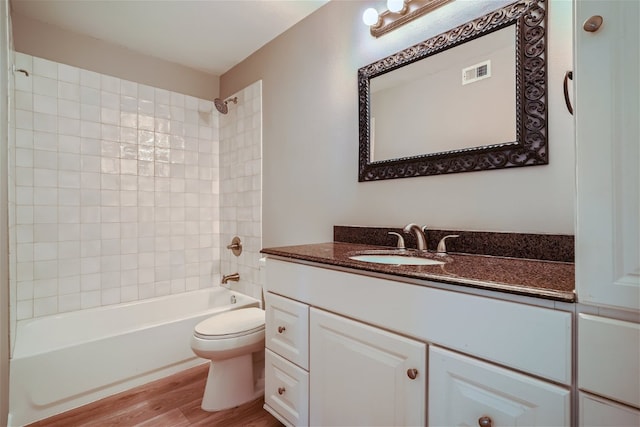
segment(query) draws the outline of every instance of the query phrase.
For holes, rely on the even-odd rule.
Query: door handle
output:
[[[565,74],[563,83],[564,95],[565,103],[570,114],[573,115],[574,110],[573,109],[570,98],[569,99],[568,86],[568,81],[573,79],[573,75],[572,71],[567,71]]]
[[[599,30],[603,22],[603,17],[599,15],[594,15],[589,18],[585,21],[583,25],[583,29],[588,32],[595,32]]]

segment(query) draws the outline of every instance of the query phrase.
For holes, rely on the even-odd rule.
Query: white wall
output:
[[[549,165],[502,170],[357,183],[358,150],[358,112],[357,73],[358,68],[439,33],[481,14],[479,8],[494,9],[500,3],[459,0],[378,39],[371,37],[361,20],[363,10],[372,4],[367,1],[331,1],[221,77],[221,94],[232,93],[252,82],[263,79],[264,136],[264,189],[263,240],[265,246],[332,241],[332,225],[339,224],[379,225],[401,226],[409,222],[423,223],[431,227],[473,230],[574,234],[574,163],[573,122],[564,105],[561,82],[565,71],[572,68],[571,2],[567,0],[550,0],[549,5],[548,57],[549,117]]]
[[[8,9],[8,0],[0,0],[0,136],[0,314],[0,427],[7,424],[9,394],[9,362],[10,348],[9,344],[10,322],[14,321],[15,317],[10,318],[8,307],[10,306],[9,265],[8,204],[8,145],[9,137],[13,132],[8,113],[10,110],[9,106],[13,101],[13,96],[8,96],[11,92],[13,78],[8,74],[9,64],[13,56],[10,32],[11,26]]]
[[[9,193],[9,201],[15,205],[15,241],[11,241],[10,252],[15,254],[16,310],[18,320],[182,292],[207,287],[219,282],[219,232],[215,224],[219,221],[218,196],[218,158],[214,148],[218,142],[218,114],[211,102],[16,52],[16,66],[30,71],[30,76],[16,75],[16,123],[15,156],[10,159],[10,176],[15,178],[15,191]]]

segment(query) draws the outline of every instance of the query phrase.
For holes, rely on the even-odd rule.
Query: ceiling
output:
[[[326,3],[329,0],[11,0],[12,12],[68,30],[127,48],[136,52],[182,65],[218,76],[224,73],[266,44]]]

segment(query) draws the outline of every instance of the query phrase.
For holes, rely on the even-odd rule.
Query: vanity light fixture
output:
[[[447,3],[453,0],[387,0],[387,10],[380,13],[374,8],[369,8],[364,11],[363,16],[363,22],[370,27],[370,32],[372,36],[379,37]]]
[[[371,26],[375,25],[378,21],[379,19],[379,15],[378,11],[374,8],[368,8],[364,11],[362,19],[365,24],[366,25]]]
[[[405,6],[404,0],[387,0],[387,9],[391,12],[397,13],[401,11]]]

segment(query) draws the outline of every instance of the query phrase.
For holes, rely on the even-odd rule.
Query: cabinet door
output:
[[[579,302],[638,310],[640,306],[640,183],[639,81],[640,35],[638,23],[640,19],[640,2],[621,0],[575,0],[575,104],[577,172],[576,286]],[[583,30],[583,23],[592,16],[601,16],[604,20],[597,31],[590,32]]]
[[[429,405],[428,410],[429,426],[475,426],[570,426],[570,394],[568,390],[549,383],[453,352],[430,345],[429,352]]]
[[[640,426],[640,411],[617,404],[611,401],[580,392],[579,397],[579,406],[580,408],[579,421],[579,427],[617,427]]]
[[[310,314],[310,424],[320,426],[396,426],[425,424],[426,356],[426,344],[409,339],[351,320],[312,308]]]

